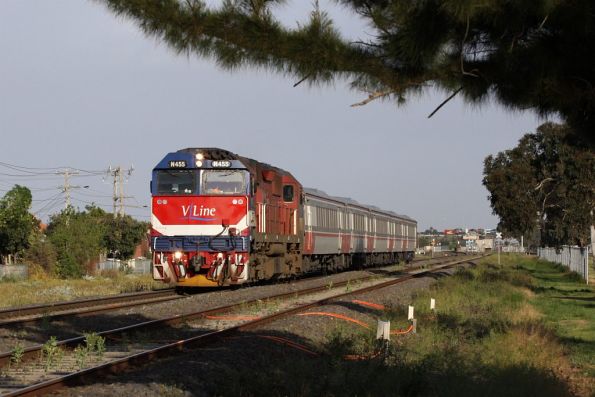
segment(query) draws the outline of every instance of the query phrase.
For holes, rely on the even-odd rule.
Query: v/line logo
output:
[[[199,207],[195,205],[188,205],[186,206],[182,205],[182,211],[184,217],[201,217],[208,216],[212,217],[215,216],[216,208],[212,208],[201,206]]]

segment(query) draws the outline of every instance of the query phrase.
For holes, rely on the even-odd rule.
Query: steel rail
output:
[[[356,295],[384,288],[464,263],[469,263],[481,257],[474,257],[455,261],[429,269],[424,269],[404,275],[398,278],[366,287],[342,293],[313,302],[305,304],[221,330],[213,331],[171,343],[126,357],[50,380],[32,385],[4,395],[3,397],[26,396],[36,396],[55,391],[64,387],[78,385],[90,380],[96,380],[97,376],[119,373],[127,368],[144,364],[156,358],[169,355],[176,351],[181,351],[190,346],[199,346],[242,331],[252,329],[312,308],[324,305],[342,297]],[[254,303],[263,299],[257,299],[252,301],[229,305],[184,315],[180,315],[164,319],[150,321],[99,333],[98,335],[107,336],[151,326],[177,323],[205,316],[210,314],[226,312],[243,305]],[[274,300],[289,296],[296,296],[296,293],[303,295],[328,289],[327,285],[295,292],[279,294],[265,299]],[[73,345],[84,341],[82,337],[63,341],[59,344],[66,345]],[[333,284],[338,287],[344,285],[349,281]]]

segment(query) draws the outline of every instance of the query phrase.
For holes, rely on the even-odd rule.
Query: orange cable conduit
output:
[[[359,300],[352,300],[352,303],[359,304],[357,305],[373,308],[379,310],[385,310],[385,306],[383,305],[365,301]]]
[[[359,325],[365,328],[370,329],[370,326],[366,323],[350,317],[340,314],[333,313],[327,312],[309,312],[305,313],[296,314],[299,316],[327,316],[340,319],[354,323]]]

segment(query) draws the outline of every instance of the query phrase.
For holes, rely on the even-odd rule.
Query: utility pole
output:
[[[114,218],[125,215],[125,205],[124,201],[126,198],[130,198],[130,196],[125,196],[123,187],[124,183],[124,171],[130,176],[135,168],[131,167],[127,170],[123,170],[121,166],[114,167],[110,166],[108,170],[108,174],[113,178],[113,214]]]
[[[62,171],[55,172],[58,174],[64,176],[64,185],[57,188],[62,190],[65,195],[65,210],[71,205],[71,189],[88,188],[88,186],[80,186],[76,185],[74,186],[70,184],[70,177],[74,175],[78,175],[80,173],[67,168]]]

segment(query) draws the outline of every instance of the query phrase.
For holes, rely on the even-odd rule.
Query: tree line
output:
[[[518,236],[523,236],[534,245],[560,246],[565,244],[585,246],[590,242],[590,226],[594,224],[595,194],[595,152],[587,147],[584,141],[581,141],[567,124],[544,123],[534,132],[523,136],[516,147],[487,157],[484,163],[484,176],[483,183],[490,193],[489,198],[493,211],[500,219],[498,227],[501,231]]]
[[[127,259],[133,256],[136,247],[146,236],[149,226],[147,222],[140,222],[129,216],[115,216],[95,206],[88,206],[83,210],[76,209],[71,206],[50,217],[47,228],[42,228],[41,221],[31,214],[32,194],[27,187],[16,185],[0,199],[0,259],[3,264],[25,263],[40,267],[49,275],[65,278],[71,278],[93,273],[95,265],[102,254],[121,259]]]

